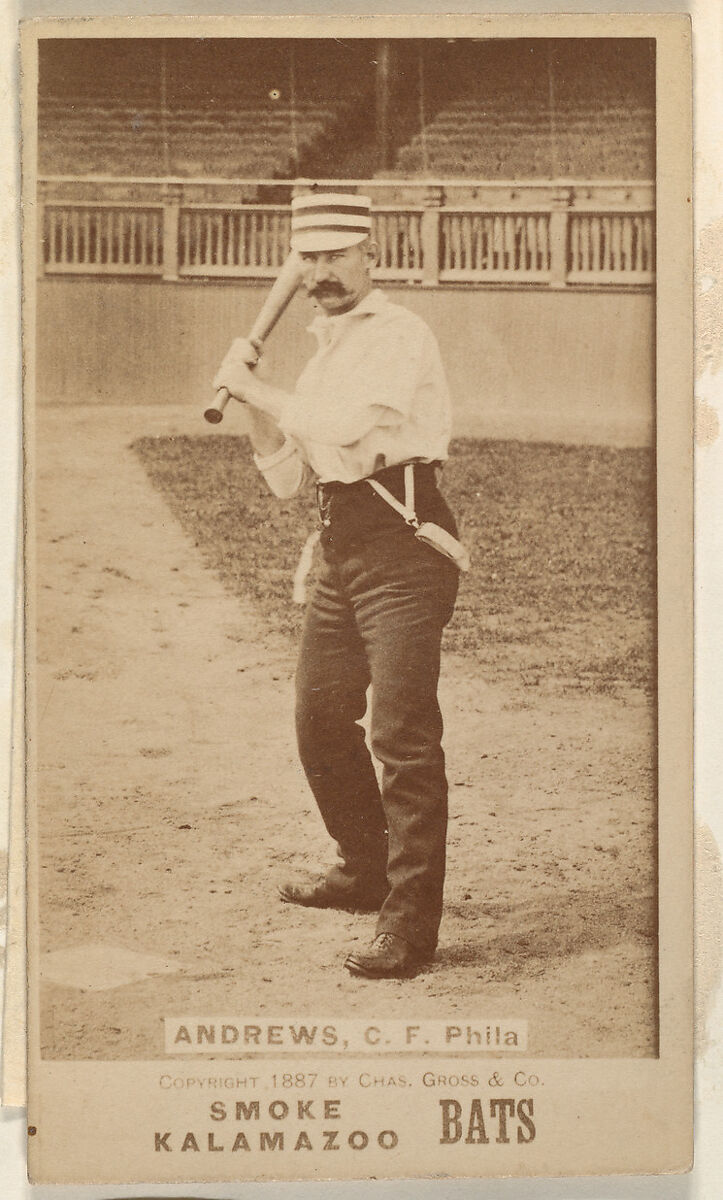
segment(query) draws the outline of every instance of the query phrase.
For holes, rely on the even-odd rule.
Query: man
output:
[[[434,955],[442,909],[447,815],[447,792],[437,691],[442,630],[453,612],[459,576],[457,563],[415,535],[419,522],[433,522],[454,547],[455,523],[437,487],[436,472],[447,456],[450,427],[449,397],[436,341],[425,322],[372,287],[370,273],[377,259],[367,196],[313,193],[292,200],[292,248],[300,255],[304,288],[323,311],[312,324],[319,348],[300,376],[293,396],[274,387],[254,374],[255,349],[242,339],[233,344],[213,383],[249,405],[255,461],[278,497],[293,495],[309,467],[317,477],[323,567],[305,616],[297,674],[296,728],[301,761],[329,834],[337,844],[339,860],[322,878],[289,882],[280,889],[283,900],[305,906],[379,912],[374,941],[366,951],[349,954],[344,964],[350,972],[370,978],[411,976]],[[371,751],[383,766],[380,790],[361,724],[371,683]]]

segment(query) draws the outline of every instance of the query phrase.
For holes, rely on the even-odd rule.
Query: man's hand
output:
[[[258,355],[252,342],[245,339],[237,339],[232,344],[212,382],[215,389],[226,388],[231,396],[269,416],[278,423],[284,405],[291,400],[291,396],[259,377],[259,372],[250,368],[258,359]]]
[[[250,384],[254,378],[251,368],[255,366],[259,358],[258,352],[252,342],[244,338],[238,338],[233,342],[213,380],[213,386],[216,391],[222,387],[227,388],[231,395],[238,400],[244,401]]]

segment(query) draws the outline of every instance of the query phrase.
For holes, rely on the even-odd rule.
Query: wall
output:
[[[616,291],[476,290],[458,286],[423,289],[389,286],[387,294],[422,315],[436,332],[448,373],[455,409],[455,433],[466,435],[642,446],[652,440],[654,405],[654,297],[647,293]],[[38,403],[45,404],[127,404],[184,403],[202,410],[209,398],[211,378],[231,339],[249,329],[269,285],[255,282],[161,283],[157,281],[47,278],[38,283],[37,350]],[[315,344],[305,328],[312,314],[308,301],[298,296],[269,340],[266,361],[272,378],[288,387]]]

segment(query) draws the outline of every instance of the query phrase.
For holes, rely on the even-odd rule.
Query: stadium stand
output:
[[[177,42],[107,41],[99,39],[68,47],[57,43],[41,52],[39,111],[39,171],[44,175],[193,176],[288,178],[326,141],[370,104],[372,75],[355,84],[357,73],[348,71],[343,48],[333,48],[331,80],[322,84],[313,66],[316,44],[304,42],[291,56],[288,43],[268,42],[261,57],[244,43],[195,40]],[[349,86],[339,87],[345,77]]]
[[[197,175],[283,177],[293,173],[296,162],[336,117],[331,110],[312,103],[298,106],[293,113],[287,108],[277,108],[270,113],[258,107],[238,108],[227,117],[195,108],[164,113],[158,106],[110,109],[75,99],[69,105],[46,102],[42,111],[41,172],[45,174],[92,174],[156,176],[192,176]]]
[[[588,41],[403,41],[394,46],[394,68],[389,82],[392,166],[377,161],[376,65],[374,42],[301,39],[296,43],[268,38],[262,45],[231,39],[86,39],[41,43],[39,105],[39,174],[283,179],[298,176],[362,178],[377,175],[497,179],[651,179],[654,174],[654,62],[643,44],[633,39]]]
[[[602,41],[571,45],[543,40],[534,43],[520,41],[481,46],[458,46],[454,63],[436,64],[435,115],[399,150],[394,168],[399,175],[466,176],[482,179],[564,178],[583,179],[607,178],[648,179],[654,176],[654,63],[643,53],[639,42]]]

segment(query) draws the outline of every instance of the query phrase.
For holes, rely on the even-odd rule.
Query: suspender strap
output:
[[[414,528],[419,528],[420,523],[417,518],[415,508],[414,467],[413,463],[406,463],[404,469],[405,499],[404,505],[398,500],[381,484],[373,478],[368,478],[367,482],[388,504],[402,516],[408,524]]]

